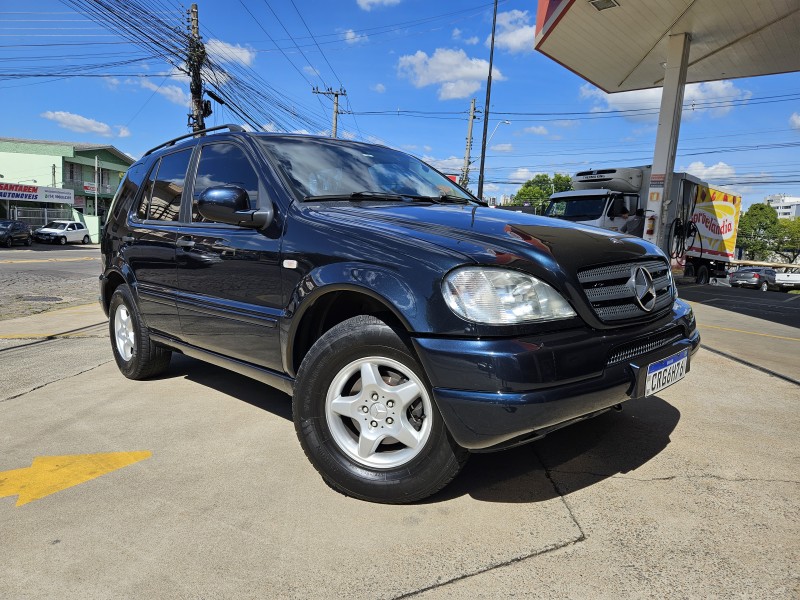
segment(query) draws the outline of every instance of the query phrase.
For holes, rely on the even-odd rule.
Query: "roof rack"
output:
[[[159,149],[173,145],[179,141],[187,138],[206,134],[206,133],[223,129],[227,129],[232,132],[245,132],[244,128],[238,125],[232,124],[225,124],[192,132],[172,139],[153,148],[144,153],[144,157]]]

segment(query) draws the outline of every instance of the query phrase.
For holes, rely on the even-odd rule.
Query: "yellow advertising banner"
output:
[[[698,185],[696,195],[696,202],[692,220],[697,228],[698,233],[692,245],[686,252],[691,255],[733,260],[738,226],[741,210],[741,197],[705,186]]]

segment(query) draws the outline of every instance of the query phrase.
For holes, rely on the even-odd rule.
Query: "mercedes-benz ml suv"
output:
[[[292,394],[294,425],[305,453],[327,483],[344,494],[379,502],[412,502],[437,492],[456,476],[471,451],[497,450],[537,439],[558,427],[604,412],[628,399],[650,396],[684,377],[700,341],[691,308],[677,297],[668,259],[657,247],[638,238],[548,218],[491,209],[423,161],[387,147],[319,137],[244,132],[234,125],[174,139],[151,151],[129,169],[115,197],[102,236],[101,302],[108,315],[112,352],[123,375],[133,379],[152,377],[167,369],[172,352],[180,352],[250,376]]]

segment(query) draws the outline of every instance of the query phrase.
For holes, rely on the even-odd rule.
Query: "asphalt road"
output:
[[[724,286],[702,285],[679,286],[679,296],[686,300],[699,303],[788,326],[800,328],[800,295],[769,291],[765,292],[744,288],[735,288]]]
[[[56,246],[35,243],[32,247],[15,246],[10,249],[0,249],[0,320],[36,314],[56,308],[70,307],[97,301],[98,293],[98,277],[101,267],[101,256],[97,245],[76,245]]]

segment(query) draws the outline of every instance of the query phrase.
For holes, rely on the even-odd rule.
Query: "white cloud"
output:
[[[129,137],[131,134],[130,130],[125,126],[116,126],[118,130],[117,137],[122,138]]]
[[[146,79],[142,79],[139,84],[144,88],[155,92],[163,96],[171,102],[191,109],[191,97],[184,89],[177,85],[163,85],[159,86]]]
[[[464,39],[463,42],[469,45],[475,45],[479,43],[479,38],[476,36],[472,36],[472,37]]]
[[[536,135],[544,136],[549,133],[547,128],[543,126],[530,126],[532,127],[527,127],[523,129],[524,132]]]
[[[716,81],[688,84],[685,89],[684,100],[683,119],[688,119],[706,112],[713,117],[720,117],[729,113],[734,107],[730,101],[746,101],[753,95],[750,91],[739,88],[729,80]],[[582,99],[591,99],[596,103],[591,112],[620,111],[633,111],[626,118],[633,120],[657,120],[661,100],[662,88],[655,88],[608,94],[588,83],[581,86],[579,94]],[[640,114],[645,110],[649,114]]]
[[[319,71],[317,69],[310,65],[306,65],[303,67],[303,71],[307,74],[311,76],[317,76],[319,75]]]
[[[796,129],[800,129],[800,113],[799,113],[794,112],[791,116],[789,120],[789,121],[791,128]]]
[[[55,122],[61,127],[68,130],[81,133],[92,133],[107,137],[113,137],[113,130],[108,124],[72,113],[63,111],[46,111],[39,116]]]
[[[357,0],[357,3],[360,8],[366,11],[370,11],[374,6],[392,6],[400,3],[401,0]]]
[[[424,155],[422,158],[423,161],[429,164],[443,173],[452,174],[460,173],[463,166],[464,161],[463,157],[452,156],[445,159],[438,159],[432,156]]]
[[[256,56],[256,52],[252,49],[236,44],[230,44],[218,39],[211,39],[205,45],[207,53],[213,58],[221,62],[230,63],[239,63],[248,66],[252,64]]]
[[[357,34],[351,29],[344,31],[344,41],[348,44],[353,44],[366,42],[368,40],[368,36],[363,34]]]
[[[106,86],[110,89],[114,90],[118,88],[119,84],[121,83],[119,79],[114,77],[106,77],[105,80]]]
[[[696,161],[689,164],[685,171],[705,181],[709,181],[729,179],[735,175],[735,169],[731,166],[721,161],[714,165],[706,166],[702,161]]]
[[[381,93],[379,94],[385,93],[386,89],[385,85],[381,83],[378,83],[373,86],[371,86],[371,89],[377,93]]]
[[[265,132],[275,133],[280,131],[277,126],[274,122],[268,122],[262,125],[262,130]]]
[[[518,183],[524,183],[529,180],[539,173],[535,172],[527,168],[518,168],[509,175],[509,180]]]
[[[535,26],[530,24],[530,17],[528,11],[513,10],[497,14],[497,29],[495,37],[495,47],[507,50],[512,53],[529,52],[534,51]],[[486,38],[487,48],[491,42],[491,35]]]
[[[552,122],[553,126],[566,128],[575,127],[579,125],[580,121],[572,119],[573,120],[557,120]]]
[[[428,56],[424,51],[418,51],[412,55],[406,55],[401,57],[398,62],[398,70],[400,75],[409,78],[415,87],[420,88],[432,85],[439,85],[438,96],[440,100],[460,98],[465,98],[479,89],[487,77],[489,68],[488,61],[476,58],[469,58],[463,50],[457,50],[437,48],[432,56]],[[496,67],[492,69],[493,80],[502,82],[505,78]]]
[[[424,151],[427,152],[431,152],[433,148],[432,147],[428,145],[424,145],[423,148]]]
[[[408,144],[404,145],[401,145],[401,148],[408,151],[413,151],[418,149],[418,146],[413,144]]]
[[[453,40],[459,40],[461,36],[462,31],[458,28],[454,28],[451,35]]]
[[[497,144],[490,147],[490,150],[497,152],[513,152],[513,145],[509,143],[503,143],[501,144]]]

